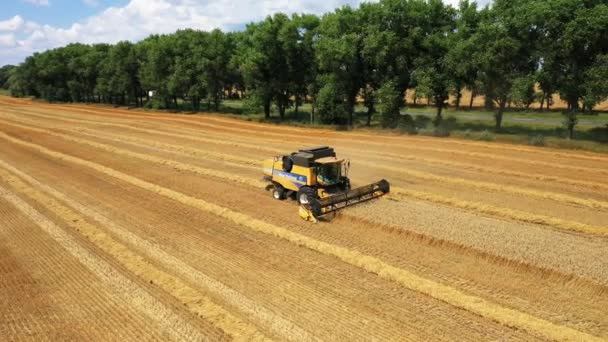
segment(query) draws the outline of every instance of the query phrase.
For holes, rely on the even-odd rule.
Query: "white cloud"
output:
[[[15,47],[16,42],[14,34],[10,33],[11,34],[0,34],[0,47],[5,48]]]
[[[27,56],[34,52],[65,45],[73,42],[92,43],[106,42],[113,43],[122,40],[138,41],[153,33],[167,33],[186,28],[209,30],[216,28],[230,30],[250,22],[261,20],[267,15],[279,12],[290,13],[313,13],[320,14],[331,11],[340,6],[347,5],[357,6],[363,0],[302,0],[298,1],[286,0],[205,0],[132,0],[124,7],[109,7],[94,15],[64,28],[25,21],[19,15],[0,23],[0,30],[15,32],[14,48],[0,49],[0,65],[20,62]],[[48,4],[48,0],[23,0],[43,4]],[[92,5],[97,0],[81,0]],[[457,2],[457,0],[444,0],[448,2]]]
[[[24,24],[24,21],[22,17],[18,15],[14,16],[14,17],[4,21],[0,21],[0,31],[16,31],[21,29]]]
[[[49,0],[22,0],[23,2],[31,4],[38,6],[49,6],[50,4]]]
[[[97,7],[99,5],[98,1],[94,0],[82,0],[82,2],[86,5],[90,7]]]

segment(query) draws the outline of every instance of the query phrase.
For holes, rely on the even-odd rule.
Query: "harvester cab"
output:
[[[302,149],[289,155],[276,156],[263,162],[264,180],[269,183],[266,189],[271,191],[273,197],[278,200],[289,198],[295,199],[300,205],[299,213],[302,218],[309,221],[316,222],[322,216],[359,203],[379,197],[386,194],[391,190],[388,182],[384,180],[361,187],[352,190],[348,174],[350,163],[348,159],[337,158],[333,148],[322,146]]]

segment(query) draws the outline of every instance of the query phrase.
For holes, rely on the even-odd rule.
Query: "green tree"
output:
[[[416,67],[415,76],[417,84],[421,85],[429,91],[428,95],[433,99],[434,104],[437,109],[435,121],[437,125],[441,122],[443,109],[447,106],[447,102],[450,90],[453,84],[454,76],[453,70],[447,57],[450,50],[450,45],[451,35],[455,27],[455,11],[451,6],[447,6],[440,0],[429,0],[427,10],[427,17],[431,19],[428,25],[428,32],[426,33],[422,43],[423,52],[420,57],[416,60]]]
[[[515,79],[514,78],[513,84],[511,89],[510,98],[515,105],[522,108],[529,109],[532,103],[536,101],[537,98],[535,88],[535,75],[529,75]]]
[[[11,74],[15,69],[16,67],[12,65],[6,65],[0,68],[0,89],[8,89],[10,88],[10,84],[9,79],[11,75]]]
[[[364,84],[363,71],[363,61],[360,53],[362,46],[362,37],[360,33],[359,17],[357,11],[349,7],[343,7],[323,17],[319,29],[320,36],[315,44],[319,73],[324,76],[318,78],[321,84],[321,89],[332,89],[331,93],[328,91],[323,95],[324,99],[330,93],[337,98],[332,101],[344,103],[338,108],[342,108],[346,111],[342,114],[346,120],[335,116],[339,113],[332,112],[331,116],[338,122],[344,121],[352,126],[354,121],[353,117],[357,96]],[[318,108],[320,116],[329,116],[324,111],[326,107],[319,104]],[[320,91],[318,102],[321,98]],[[332,84],[324,84],[328,81]]]
[[[575,126],[578,122],[577,117],[580,110],[580,102],[586,98],[588,100],[594,96],[593,90],[598,88],[589,85],[595,82],[589,79],[593,72],[594,68],[602,69],[603,60],[600,56],[608,53],[608,5],[603,4],[577,9],[574,19],[566,25],[563,39],[562,56],[563,62],[560,80],[558,88],[561,95],[568,103],[569,109],[565,114],[565,125],[568,130],[568,137],[573,139]],[[588,90],[593,91],[588,94]]]
[[[396,128],[399,122],[400,113],[400,109],[403,104],[403,93],[400,92],[398,88],[397,82],[391,81],[387,81],[379,88],[377,93],[378,101],[378,110],[380,114],[382,127]]]
[[[474,58],[479,67],[479,77],[486,100],[495,102],[498,108],[495,114],[495,126],[497,130],[501,129],[504,112],[512,94],[512,89],[516,80],[533,74],[536,65],[531,50],[533,42],[528,35],[528,26],[520,23],[519,19],[525,12],[525,7],[517,7],[518,2],[513,2],[505,0],[496,0],[490,12],[483,19],[477,31],[471,38],[471,44],[476,47]]]
[[[286,110],[290,106],[289,97],[290,83],[288,57],[285,51],[284,40],[281,40],[280,33],[289,22],[289,18],[283,13],[268,17],[261,23],[247,25],[247,30],[240,47],[238,61],[241,67],[247,88],[252,90],[252,95],[260,98],[266,118],[270,117],[271,104],[274,100],[282,120]]]
[[[330,75],[320,76],[322,79],[319,83],[323,85],[319,90],[316,101],[316,105],[318,110],[319,121],[326,124],[338,124],[342,125],[348,123],[344,113],[347,112],[346,104],[344,100],[344,90],[340,88],[341,84],[335,77],[334,75],[328,74]]]
[[[467,0],[461,0],[456,13],[456,29],[450,36],[450,46],[446,56],[446,64],[451,71],[453,91],[456,99],[456,108],[460,108],[462,97],[462,91],[465,87],[472,93],[468,107],[471,109],[476,95],[479,91],[478,86],[478,74],[479,66],[476,62],[474,55],[477,48],[473,45],[473,41],[470,38],[477,32],[482,16],[489,10],[478,11],[476,2],[471,2]]]
[[[174,97],[174,94],[170,93],[168,86],[169,78],[174,72],[174,63],[175,61],[173,44],[174,40],[171,36],[163,35],[153,35],[138,44],[137,47],[141,65],[138,75],[143,89],[145,90],[146,94],[153,92],[156,98],[160,100],[164,108],[169,108],[171,105],[171,101]],[[106,75],[99,81],[105,82]]]

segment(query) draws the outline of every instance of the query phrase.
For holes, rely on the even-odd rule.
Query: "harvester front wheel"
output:
[[[278,185],[275,185],[272,190],[272,195],[274,199],[279,200],[284,200],[285,198],[285,190],[282,186]]]
[[[297,195],[297,199],[299,204],[302,205],[307,205],[312,201],[310,200],[316,199],[316,194],[315,190],[309,187],[301,187],[298,192]]]

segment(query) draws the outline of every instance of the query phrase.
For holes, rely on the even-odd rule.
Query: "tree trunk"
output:
[[[280,103],[278,107],[279,111],[280,119],[282,121],[284,120],[286,107],[284,104],[285,103]]]
[[[544,108],[545,96],[544,92],[543,94],[540,102],[540,106],[539,110],[542,112]]]
[[[294,96],[295,102],[295,111],[297,117],[299,110],[299,96],[297,94]]]
[[[471,92],[471,96],[469,104],[469,111],[472,110],[474,102],[474,100],[476,96],[475,92],[473,89]]]
[[[179,109],[178,108],[177,96],[175,96],[173,97],[173,101],[175,108],[175,109]]]
[[[367,116],[367,122],[366,124],[368,127],[371,126],[371,121],[373,114],[375,110],[373,103],[370,103],[368,107]]]
[[[441,122],[443,118],[442,115],[443,108],[443,104],[437,106],[436,119],[435,117],[436,126],[438,126]]]
[[[266,119],[270,118],[270,112],[271,104],[269,100],[265,100],[264,103],[264,111],[265,117]]]
[[[495,115],[495,127],[497,131],[501,129],[502,125],[503,116],[506,104],[507,104],[507,99],[504,97],[500,99],[499,104],[499,108],[496,114]]]
[[[460,87],[458,87],[456,93],[456,109],[459,109],[460,107],[461,100],[462,96],[462,92]]]

